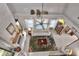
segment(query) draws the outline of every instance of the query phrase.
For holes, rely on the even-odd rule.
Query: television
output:
[[[14,56],[14,52],[7,50],[3,48],[0,48],[0,56]]]

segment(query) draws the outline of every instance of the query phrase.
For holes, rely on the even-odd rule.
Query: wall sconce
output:
[[[35,10],[38,12],[35,14],[40,15],[41,15],[41,13],[39,9]]]
[[[32,16],[33,14],[34,16],[35,12],[32,8],[31,13]]]

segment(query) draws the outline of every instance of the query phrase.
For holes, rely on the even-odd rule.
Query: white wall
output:
[[[78,20],[79,14],[79,3],[71,3],[73,4],[68,4],[68,6],[65,11],[64,13],[66,17],[67,16],[69,19],[69,21],[70,19],[72,23],[73,21],[74,25],[77,25],[75,26],[79,27],[79,18]]]
[[[0,3],[0,37],[1,37],[6,40],[10,42],[11,40],[11,36],[13,35],[10,35],[6,29],[9,24],[12,23],[13,23],[13,26],[15,24],[14,19],[11,13],[6,4],[2,3]]]
[[[37,9],[40,9],[38,10],[42,11],[42,3],[7,3],[7,4],[11,10],[13,14],[19,13],[23,14],[21,13],[28,15],[26,16],[30,15],[30,10],[33,9],[35,10],[35,14]],[[48,13],[62,13],[66,4],[64,3],[43,3],[43,9],[44,11],[48,11]]]

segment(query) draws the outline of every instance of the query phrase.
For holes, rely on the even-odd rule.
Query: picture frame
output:
[[[7,27],[6,29],[12,36],[15,31],[15,28],[13,24],[11,22]]]

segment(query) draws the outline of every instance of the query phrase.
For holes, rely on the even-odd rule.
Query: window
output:
[[[25,22],[26,28],[30,28],[29,27],[33,28],[34,26],[33,27],[34,23],[33,19],[26,19]]]
[[[50,23],[49,26],[49,28],[51,28],[55,29],[57,22],[57,20],[55,19],[51,19],[49,23]]]

